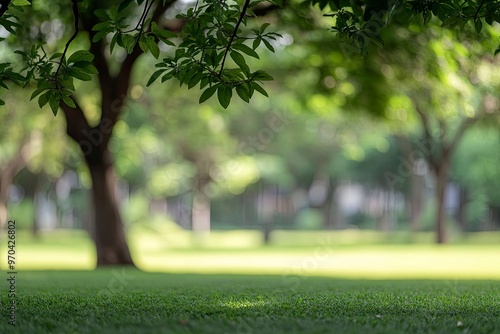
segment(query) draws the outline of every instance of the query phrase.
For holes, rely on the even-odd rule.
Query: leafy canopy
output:
[[[280,38],[279,34],[269,31],[269,22],[251,29],[249,22],[255,10],[267,5],[270,1],[260,0],[229,1],[207,0],[198,0],[176,16],[184,24],[179,33],[159,25],[151,13],[156,6],[170,7],[173,2],[166,0],[125,0],[107,8],[101,8],[93,12],[98,21],[93,27],[92,44],[106,38],[112,53],[118,46],[130,54],[138,47],[144,52],[148,52],[157,59],[156,70],[148,81],[148,87],[158,79],[162,82],[174,78],[190,89],[197,86],[202,90],[199,102],[203,102],[216,94],[219,102],[224,108],[228,107],[235,92],[242,100],[249,102],[255,92],[268,96],[262,85],[263,81],[273,80],[271,76],[262,70],[253,71],[248,64],[247,58],[260,58],[256,50],[262,45],[274,53],[273,42]],[[460,31],[475,30],[476,35],[481,33],[485,24],[494,29],[500,22],[500,1],[491,0],[305,0],[304,5],[319,6],[332,21],[331,30],[355,52],[365,54],[370,43],[383,47],[384,42],[380,33],[382,29],[394,22],[407,24],[413,22],[425,24],[433,20],[446,27]],[[33,45],[27,50],[19,48],[14,51],[23,58],[24,67],[18,70],[9,62],[0,62],[0,89],[7,89],[11,83],[25,87],[33,81],[37,86],[30,99],[38,98],[40,108],[48,104],[55,115],[61,103],[76,107],[71,95],[75,92],[74,80],[90,81],[97,72],[92,63],[94,55],[87,50],[79,50],[68,56],[68,48],[79,32],[79,14],[89,7],[90,0],[71,0],[74,26],[73,34],[66,43],[62,52],[48,54],[45,49],[46,41]],[[0,24],[10,36],[15,36],[21,28],[17,17],[31,10],[31,2],[24,0],[0,0]],[[168,48],[172,51],[165,57],[160,57],[162,50]],[[500,52],[500,47],[494,53]]]

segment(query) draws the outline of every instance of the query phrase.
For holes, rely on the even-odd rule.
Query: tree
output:
[[[92,194],[95,216],[95,239],[97,254],[97,265],[133,264],[127,244],[115,192],[116,181],[113,158],[109,148],[109,140],[126,103],[133,65],[143,52],[149,51],[155,58],[159,57],[160,45],[174,45],[171,39],[182,38],[174,55],[168,56],[156,65],[158,69],[150,79],[149,84],[162,75],[162,81],[174,77],[191,88],[199,83],[205,90],[199,101],[204,101],[216,92],[222,106],[227,107],[234,91],[247,102],[255,91],[267,94],[258,83],[271,78],[263,71],[251,72],[242,54],[258,57],[255,50],[261,42],[265,45],[277,35],[264,32],[268,25],[264,25],[252,31],[252,35],[241,36],[240,28],[247,23],[246,14],[251,2],[247,1],[242,7],[218,2],[209,2],[187,9],[186,14],[179,14],[176,19],[163,20],[176,11],[173,1],[149,1],[137,0],[133,9],[130,1],[101,4],[96,1],[86,1],[82,3],[72,0],[72,11],[74,28],[61,53],[47,54],[46,47],[56,48],[41,33],[35,37],[41,40],[41,44],[34,43],[27,51],[21,47],[16,50],[24,59],[26,66],[22,75],[13,70],[9,63],[2,64],[2,87],[5,80],[24,85],[33,80],[38,84],[31,98],[38,97],[38,102],[41,107],[48,104],[55,115],[61,109],[66,119],[68,136],[76,142],[83,154],[92,179]],[[55,19],[46,13],[37,13],[35,8],[24,9],[24,13],[15,12],[16,16],[5,13],[10,1],[4,1],[1,8],[1,23],[12,35],[12,42],[23,43],[22,39],[16,41],[16,37],[29,37],[29,33],[23,30],[17,19],[28,12],[33,23],[50,22]],[[84,105],[75,91],[74,79],[90,81],[94,75],[98,83],[100,94],[100,115],[96,123],[91,123]],[[89,45],[88,51],[78,50],[67,56],[72,42],[78,38],[84,39],[81,43]],[[121,62],[109,55],[116,45],[123,47],[126,51]],[[135,21],[135,27],[128,29],[127,18]],[[23,1],[15,1],[10,5],[29,5]],[[243,43],[248,40],[255,40],[251,47]],[[231,67],[229,58],[236,65]],[[65,15],[63,9],[57,14]]]
[[[266,2],[245,0],[242,4],[209,0],[185,6],[177,16],[176,1],[134,0],[101,2],[90,0],[71,0],[71,18],[60,1],[31,6],[27,0],[1,0],[0,5],[0,25],[10,33],[9,41],[18,44],[14,47],[27,64],[21,72],[9,63],[0,63],[0,86],[6,88],[12,83],[25,86],[34,81],[37,87],[30,98],[37,97],[40,107],[48,104],[55,115],[61,108],[67,123],[67,134],[79,145],[92,178],[92,194],[95,211],[95,236],[98,265],[119,264],[133,264],[127,245],[122,221],[114,193],[115,178],[113,158],[109,150],[109,139],[126,103],[132,68],[139,56],[146,51],[159,59],[161,48],[175,50],[155,65],[156,69],[149,81],[149,85],[159,78],[163,81],[174,78],[191,88],[199,85],[202,90],[200,103],[216,94],[221,105],[227,109],[234,92],[247,103],[255,92],[267,95],[260,82],[273,79],[263,71],[251,71],[245,58],[259,56],[255,51],[260,44],[273,51],[271,41],[280,38],[278,34],[267,31],[267,22],[247,32],[240,28],[251,24],[246,14],[260,15],[277,7]],[[380,43],[379,30],[397,16],[405,18],[422,17],[425,23],[434,15],[446,25],[462,27],[472,22],[479,33],[484,22],[490,25],[500,20],[500,5],[494,0],[470,1],[466,7],[453,0],[423,3],[412,1],[387,2],[359,1],[337,1],[313,0],[312,4],[318,3],[322,8],[329,6],[335,19],[333,30],[338,32],[364,54],[368,42]],[[100,115],[95,123],[91,122],[84,104],[75,92],[75,79],[86,81],[96,80],[100,97]],[[38,28],[43,23],[74,26],[71,36],[50,35]],[[60,39],[65,38],[64,48],[59,45]],[[25,7],[24,12],[19,12],[20,5]],[[59,28],[58,31],[72,31]],[[76,44],[76,51],[71,52]]]
[[[446,187],[449,179],[453,154],[467,130],[480,119],[496,114],[499,110],[484,103],[493,97],[491,93],[496,85],[480,73],[485,67],[494,72],[496,68],[495,63],[490,56],[485,56],[481,50],[483,46],[477,42],[469,42],[467,48],[461,43],[455,42],[448,31],[436,31],[431,28],[419,33],[420,41],[404,49],[394,50],[382,57],[388,64],[398,66],[392,68],[394,75],[394,82],[400,86],[394,90],[410,98],[411,104],[405,109],[415,111],[423,133],[419,147],[414,149],[414,154],[426,159],[435,177],[436,183],[436,202],[437,206],[436,221],[437,243],[447,242],[445,202]],[[404,70],[410,65],[412,74]],[[410,39],[416,40],[417,36],[410,34]],[[413,76],[410,81],[406,78]]]

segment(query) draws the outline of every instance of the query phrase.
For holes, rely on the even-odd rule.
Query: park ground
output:
[[[368,231],[312,232],[276,231],[269,246],[261,245],[261,234],[257,231],[222,231],[196,237],[186,232],[140,229],[129,234],[132,253],[140,269],[109,268],[93,270],[95,258],[92,244],[85,234],[63,231],[42,235],[38,240],[21,231],[17,235],[17,265],[15,305],[16,327],[8,325],[9,302],[6,263],[0,263],[4,275],[1,298],[0,333],[340,333],[500,333],[500,235],[495,233],[472,234],[468,236],[454,236],[450,245],[434,246],[432,234],[382,234]],[[7,244],[3,241],[1,254],[6,254]]]

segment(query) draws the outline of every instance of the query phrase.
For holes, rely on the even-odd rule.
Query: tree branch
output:
[[[0,18],[8,9],[8,7],[11,2],[11,0],[0,0]]]
[[[479,16],[479,13],[481,9],[484,4],[485,0],[482,0],[477,9],[474,16],[474,21],[478,21],[477,20]]]
[[[473,118],[467,118],[462,121],[457,130],[457,131],[451,140],[448,149],[451,153],[455,150],[463,136],[466,130],[476,122],[479,118],[480,117],[477,117]]]
[[[130,86],[131,75],[133,66],[136,61],[143,52],[137,43],[132,52],[128,54],[122,63],[119,72],[116,77],[112,77],[107,70],[108,66],[104,55],[102,46],[99,54],[94,53],[100,66],[98,69],[101,73],[101,67],[105,67],[106,76],[101,77],[99,74],[101,87],[103,93],[102,100],[102,112],[99,126],[113,127],[121,114],[123,106],[127,97],[128,90]],[[160,1],[153,12],[151,18],[153,22],[158,22],[166,11],[174,4],[176,0],[172,0],[164,5]],[[106,146],[111,136],[111,131],[102,135],[104,135],[103,145]]]
[[[81,107],[73,97],[73,101],[75,102],[76,108],[72,108],[67,105],[61,101],[59,106],[62,110],[66,120],[66,132],[68,135],[70,137],[81,146],[82,142],[86,139],[84,133],[85,131],[89,132],[91,128],[86,119]]]
[[[243,5],[242,11],[238,20],[235,26],[227,46],[221,63],[221,66],[218,77],[221,78],[227,56],[230,50],[232,44],[237,34],[237,32],[242,21],[245,16],[247,10],[250,3],[250,0],[245,0],[244,7]]]
[[[66,44],[60,60],[56,71],[54,75],[54,77],[56,80],[56,86],[57,84],[57,77],[63,62],[63,60],[65,57],[70,44],[77,36],[79,32],[79,17],[78,4],[78,0],[71,0],[72,4],[72,8],[74,19],[74,32]]]
[[[421,120],[424,131],[424,138],[430,142],[434,141],[434,137],[432,135],[430,122],[426,114],[422,111],[420,106],[418,102],[414,99],[412,98],[415,109]],[[438,164],[431,151],[428,155],[427,158],[428,162],[432,165],[433,168],[437,168]]]

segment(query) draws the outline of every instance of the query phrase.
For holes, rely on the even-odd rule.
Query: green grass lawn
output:
[[[19,273],[17,279],[16,327],[8,327],[4,307],[2,309],[1,333],[180,333],[232,333],[239,334],[262,333],[477,333],[500,333],[500,283],[496,281],[398,280],[357,280],[293,276],[221,275],[147,273],[128,269],[100,269],[96,271],[28,271]],[[2,306],[7,304],[7,296],[2,293]]]
[[[271,245],[263,246],[261,242],[262,237],[259,231],[215,231],[204,237],[195,238],[188,231],[165,231],[159,230],[148,232],[144,228],[129,232],[129,242],[134,260],[141,269],[148,271],[174,273],[232,274],[262,274],[275,275],[292,274],[356,279],[361,278],[386,279],[500,279],[500,233],[474,234],[468,237],[454,238],[451,244],[443,246],[433,244],[433,235],[429,233],[416,234],[411,240],[406,233],[383,234],[371,231],[277,231],[273,233]],[[43,235],[40,239],[34,239],[27,233],[20,231],[17,236],[17,269],[22,270],[43,270],[47,269],[68,270],[89,270],[95,267],[95,249],[85,232],[63,231]],[[0,254],[6,254],[5,242],[0,242]],[[7,261],[0,261],[0,269],[6,270]]]
[[[4,277],[0,281],[0,333],[215,333],[219,334],[302,333],[500,333],[500,237],[498,233],[478,234],[454,239],[450,245],[435,246],[431,234],[419,234],[410,239],[404,234],[382,234],[365,231],[317,232],[275,232],[272,245],[263,246],[258,231],[219,231],[199,239],[184,231],[142,231],[129,232],[129,242],[135,261],[143,271],[119,268],[94,270],[95,252],[92,243],[83,232],[58,231],[34,240],[28,233],[19,230],[16,240],[16,267],[18,271],[16,283],[16,327],[8,326],[7,314],[9,302],[6,261],[0,262]],[[2,239],[0,253],[5,260],[7,245]]]

